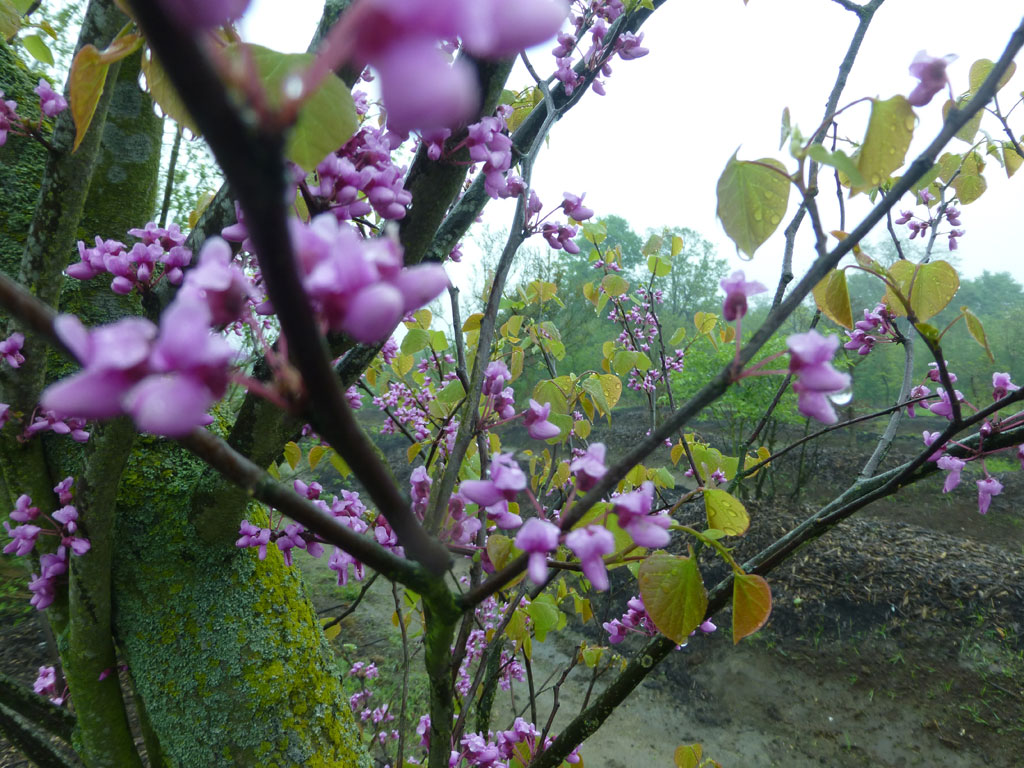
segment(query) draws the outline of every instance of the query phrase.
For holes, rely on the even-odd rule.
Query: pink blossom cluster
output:
[[[13,100],[4,100],[4,91],[0,88],[0,146],[5,145],[9,131],[16,125],[20,127],[23,121],[17,114],[17,102]]]
[[[323,214],[316,217],[307,225],[292,219],[292,235],[305,289],[315,309],[329,329],[344,332],[362,343],[374,343],[386,339],[405,315],[431,301],[448,286],[448,277],[440,264],[423,264],[404,269],[401,248],[396,241],[386,237],[365,240],[352,225],[337,220],[333,215]]]
[[[62,706],[68,699],[69,695],[67,685],[61,693],[57,693],[56,682],[56,671],[54,666],[40,666],[38,669],[37,677],[33,684],[33,689],[36,694],[46,696],[53,705],[57,706]]]
[[[959,228],[962,223],[960,217],[961,213],[959,209],[951,205],[939,206],[938,215],[933,217],[930,213],[925,217],[916,216],[911,210],[901,210],[900,216],[894,219],[895,224],[906,225],[910,233],[909,239],[912,240],[919,236],[924,238],[930,229],[939,227],[944,218],[951,228],[947,234],[949,251],[958,250],[958,239],[965,234],[965,230]],[[919,193],[921,203],[926,205],[936,199],[927,189],[922,189]]]
[[[17,369],[26,361],[21,351],[24,344],[25,338],[23,334],[19,332],[15,332],[0,342],[0,361],[4,362],[11,367]]]
[[[42,432],[51,431],[59,435],[69,435],[75,442],[84,443],[89,440],[91,433],[85,429],[87,419],[79,417],[59,417],[54,411],[43,409],[37,409],[33,415],[31,423],[26,426],[22,434],[22,439],[27,439]]]
[[[17,114],[17,101],[6,99],[4,91],[0,88],[0,146],[4,146],[9,132],[22,135],[39,128],[39,123],[26,120]],[[66,99],[60,94],[53,91],[49,82],[41,78],[34,92],[40,97],[40,112],[47,118],[54,118],[68,106]]]
[[[40,397],[40,404],[58,415],[94,419],[110,418],[125,413],[130,415],[141,430],[171,437],[183,436],[193,428],[213,421],[206,410],[223,395],[229,380],[229,367],[236,353],[223,337],[211,333],[212,315],[209,307],[197,294],[181,292],[162,317],[159,328],[148,320],[132,317],[98,328],[86,329],[75,315],[60,315],[54,323],[55,332],[83,366],[83,371],[49,386]]]
[[[143,228],[129,229],[129,233],[141,240],[130,249],[118,240],[95,238],[95,247],[88,248],[82,240],[78,242],[79,261],[70,265],[66,271],[69,276],[79,280],[89,280],[103,273],[112,274],[111,290],[122,295],[128,295],[133,289],[150,290],[164,275],[172,285],[180,285],[184,275],[183,271],[192,261],[192,251],[184,246],[185,237],[176,223],[164,229],[151,221]]]
[[[892,323],[893,316],[884,304],[878,304],[871,310],[863,309],[864,319],[856,322],[853,331],[847,333],[849,340],[842,346],[847,350],[856,350],[859,355],[863,356],[869,354],[877,342],[892,343],[896,340],[896,330]]]
[[[984,476],[976,481],[979,511],[982,515],[988,512],[992,498],[1003,491],[1003,484],[990,473],[985,465],[985,456],[995,451],[985,451],[985,440],[999,431],[1018,426],[1023,420],[1018,413],[996,421],[984,421],[979,431],[980,440],[976,449],[956,443],[962,450],[961,456],[955,456],[948,452],[952,445],[936,446],[940,433],[925,430],[922,434],[924,445],[937,448],[929,457],[927,461],[936,462],[939,469],[947,473],[944,482],[942,492],[949,493],[960,484],[962,471],[970,461],[979,461]],[[1012,381],[1009,372],[995,372],[992,377],[993,401],[998,402],[1019,389]],[[937,391],[940,397],[939,401],[927,407],[935,413],[951,419],[951,406],[948,394],[940,387]],[[1024,443],[1014,447],[1016,457],[1024,471]],[[938,377],[937,366],[927,375],[933,379]],[[921,384],[911,394],[921,389],[926,395],[929,389]],[[956,376],[949,372],[950,379],[955,382]],[[963,401],[963,396],[956,392],[958,399]]]
[[[627,610],[620,619],[614,619],[601,625],[609,635],[609,643],[613,645],[621,643],[631,634],[635,634],[645,637],[653,637],[660,633],[646,610],[642,597],[638,595],[630,599],[627,603]],[[709,619],[701,623],[697,630],[690,633],[691,638],[698,630],[705,635],[713,633],[718,627]]]
[[[543,41],[555,34],[568,13],[564,0],[364,0],[347,13],[348,35],[353,45],[351,58],[360,63],[369,63],[379,76],[382,97],[388,113],[388,125],[397,132],[405,134],[415,129],[427,131],[456,125],[470,117],[478,106],[477,84],[471,67],[460,58],[450,65],[438,45],[438,41],[460,39],[467,52],[486,58],[501,58]]]
[[[401,137],[393,133],[364,123],[342,148],[328,155],[316,168],[316,183],[308,186],[309,193],[317,199],[322,208],[334,214],[339,221],[355,219],[374,212],[383,219],[396,220],[404,218],[412,196],[403,184],[406,168],[394,165],[391,154],[401,143]]]
[[[605,43],[609,27],[625,10],[622,0],[591,0],[575,3],[576,11],[572,17],[574,33],[562,33],[557,36],[557,45],[552,51],[556,66],[555,76],[562,84],[567,96],[571,94],[586,81],[583,73],[600,71],[600,75],[606,78],[612,74],[611,60],[616,54],[623,60],[633,60],[644,56],[650,51],[642,46],[643,34],[621,33],[610,50]],[[590,45],[588,50],[580,55],[581,71],[577,73],[574,63],[574,54],[589,31]],[[594,92],[600,95],[605,95],[604,83],[595,77],[592,85]]]
[[[51,514],[44,516],[26,493],[19,496],[14,510],[9,513],[10,519],[21,524],[12,528],[6,520],[3,525],[11,541],[3,548],[3,553],[18,556],[29,556],[35,548],[40,535],[56,536],[60,540],[55,551],[40,554],[39,559],[40,574],[33,573],[28,586],[33,595],[30,601],[39,611],[47,608],[55,599],[57,577],[67,572],[70,555],[80,556],[86,554],[91,547],[89,540],[77,535],[79,514],[77,508],[73,506],[72,477],[67,477],[53,489],[62,506]],[[45,528],[32,522],[37,521],[47,523]]]
[[[68,108],[68,101],[60,94],[55,92],[48,81],[41,77],[34,91],[40,98],[40,111],[47,117],[53,118]]]
[[[373,404],[386,413],[388,418],[380,427],[381,434],[395,434],[398,428],[403,427],[409,431],[417,441],[422,442],[430,439],[432,424],[430,420],[429,403],[436,399],[436,394],[427,387],[419,387],[414,390],[401,381],[392,380],[388,382],[385,390],[372,399]]]

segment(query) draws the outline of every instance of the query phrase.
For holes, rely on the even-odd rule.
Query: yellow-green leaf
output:
[[[705,503],[708,527],[718,529],[731,536],[741,536],[748,530],[750,520],[743,504],[737,499],[726,491],[719,489],[707,489],[702,492]]]
[[[28,35],[21,38],[21,41],[27,51],[38,61],[49,66],[53,66],[54,62],[53,55],[49,48],[41,37],[37,35]]]
[[[351,470],[345,461],[337,452],[332,450],[329,455],[329,459],[332,465],[343,478],[347,477],[351,474]]]
[[[851,185],[851,195],[876,187],[888,180],[892,173],[903,165],[906,152],[909,147],[917,119],[905,96],[897,95],[885,101],[874,99],[866,135],[857,156],[857,167],[864,181],[864,185]]]
[[[957,139],[969,144],[973,144],[976,135],[980,126],[984,110],[978,110],[974,115],[955,135]],[[959,109],[963,108],[972,98],[972,94],[968,93],[960,96],[955,103],[955,107]],[[943,120],[948,119],[949,113],[954,107],[954,101],[948,98],[943,106],[942,110]]]
[[[961,306],[961,311],[963,314],[970,334],[984,349],[990,361],[994,363],[994,357],[989,345],[983,325],[979,318],[965,306]]]
[[[699,311],[694,316],[694,324],[699,334],[709,334],[714,328],[719,319],[716,314]]]
[[[734,644],[757,631],[766,623],[771,613],[772,601],[771,590],[765,579],[756,575],[742,573],[734,576],[733,597],[733,636]]]
[[[199,129],[184,104],[155,54],[150,50],[143,58],[141,66],[150,96],[164,114],[188,129],[195,137],[200,135]]]
[[[970,90],[972,93],[977,91],[990,73],[994,65],[992,61],[988,59],[979,59],[971,65],[969,76]],[[1009,66],[1000,79],[997,85],[997,91],[1003,87],[1011,79],[1015,72],[1016,68],[1015,62],[1010,62]]]
[[[757,248],[766,241],[777,228],[786,212],[791,182],[787,177],[785,167],[775,159],[765,158],[755,162],[737,160],[734,152],[717,183],[717,213],[726,232],[736,245],[738,251],[752,257]]]
[[[702,753],[702,745],[699,743],[678,746],[674,754],[674,761],[676,768],[697,768],[701,765]]]
[[[975,152],[971,152],[965,156],[960,167],[960,173],[952,179],[951,183],[961,204],[966,205],[978,199],[987,190],[987,184],[981,172],[984,168],[984,160]]]
[[[892,265],[889,270],[890,277],[896,284],[905,297],[909,295],[911,308],[919,322],[925,321],[942,311],[950,302],[959,288],[959,277],[956,271],[947,261],[936,261],[918,265],[906,260],[901,260]],[[907,313],[902,303],[887,288],[886,295],[886,302],[892,312],[899,316],[905,316]]]
[[[843,270],[833,269],[813,288],[813,295],[818,308],[830,319],[837,324],[848,329],[853,329],[853,318],[845,271]]]
[[[612,374],[602,374],[598,376],[609,409],[614,408],[621,396],[623,386],[621,380],[616,376]]]
[[[684,244],[683,238],[677,235],[673,235],[671,239],[670,255],[672,259],[682,251]]]
[[[658,630],[678,644],[686,644],[690,634],[703,622],[707,604],[707,594],[695,558],[658,553],[648,557],[640,564],[637,576],[641,595],[646,609]]]
[[[1002,144],[1002,155],[1006,174],[1008,178],[1012,177],[1024,161],[1020,154],[1016,150],[1013,143],[1005,140]]]
[[[21,29],[21,15],[8,0],[0,0],[0,36],[6,41],[11,39]]]
[[[299,463],[301,462],[302,456],[301,448],[293,441],[289,441],[284,447],[284,456],[292,470],[294,471]]]
[[[315,469],[327,451],[322,445],[315,445],[310,450],[308,457],[308,461],[310,469]]]
[[[601,284],[606,294],[612,297],[617,297],[626,293],[629,288],[629,283],[619,275],[613,273],[607,275],[602,279]]]

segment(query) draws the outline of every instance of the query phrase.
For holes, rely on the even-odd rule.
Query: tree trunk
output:
[[[74,473],[83,522],[94,548],[72,564],[69,601],[52,609],[78,717],[78,744],[89,765],[132,765],[118,730],[120,699],[116,674],[99,683],[97,673],[116,664],[110,630],[144,708],[151,761],[169,766],[368,766],[335,664],[297,569],[286,567],[276,547],[261,562],[254,551],[234,547],[240,519],[265,520],[266,513],[237,494],[206,493],[213,482],[203,465],[170,441],[144,436],[132,440],[133,430],[122,420],[100,426],[83,450],[66,437],[37,437],[20,447],[13,443],[23,424],[11,423],[0,434],[9,458],[31,452],[33,461],[3,461],[0,487],[9,510],[18,494],[29,490],[43,509],[56,505],[48,488],[65,476]],[[127,228],[144,225],[154,214],[162,128],[148,97],[137,88],[138,57],[123,61],[111,98],[95,170],[73,181],[88,192],[77,235],[89,241],[95,235],[127,241]],[[40,197],[46,151],[14,136],[0,157],[0,181],[6,193],[0,217],[0,269],[17,276],[33,211]],[[81,314],[91,326],[143,309],[139,302],[113,295],[102,276],[87,284],[72,283],[61,297],[62,309]],[[33,83],[14,70],[11,53],[0,42],[0,86],[22,106],[34,103]],[[77,259],[72,242],[39,244],[52,257],[32,263],[46,265],[47,274],[33,275],[33,283],[52,285],[58,271]],[[71,371],[67,363],[51,355],[47,378]],[[76,228],[63,220],[61,237]],[[216,500],[217,506],[193,502],[193,498]]]

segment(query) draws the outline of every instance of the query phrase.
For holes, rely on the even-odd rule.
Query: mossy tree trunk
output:
[[[28,491],[43,510],[57,505],[50,488],[69,473],[76,477],[77,503],[93,547],[85,557],[73,559],[68,598],[55,604],[52,617],[78,716],[76,743],[88,765],[128,766],[139,763],[126,724],[116,674],[99,683],[99,671],[116,666],[115,648],[128,666],[136,693],[144,704],[151,759],[169,766],[368,766],[331,654],[298,572],[285,566],[276,548],[263,560],[234,546],[240,519],[265,515],[241,494],[226,492],[200,462],[169,441],[135,435],[125,419],[97,426],[84,449],[64,437],[48,436],[20,444],[14,439],[24,426],[17,419],[0,432],[0,501],[11,509],[18,494]],[[66,162],[66,140],[52,154],[28,140],[13,136],[0,156],[0,182],[7,191],[0,221],[0,269],[26,280],[33,291],[95,325],[143,309],[141,304],[113,295],[102,276],[88,284],[71,283],[59,295],[60,270],[77,258],[73,239],[97,236],[127,240],[127,228],[144,225],[154,215],[162,126],[148,97],[138,89],[138,57],[113,70],[94,130],[98,132],[90,160],[83,155]],[[25,395],[18,410],[26,420],[43,381],[68,372],[71,367],[30,338],[25,349],[38,357],[29,372],[40,379],[29,388],[18,371],[4,371],[0,401],[17,390]],[[31,109],[35,82],[17,67],[9,50],[0,43],[0,87]],[[71,204],[59,227],[44,227],[35,209],[57,182],[65,192],[72,184],[84,200]],[[94,41],[101,49],[125,20],[116,18],[111,0],[93,1],[86,17],[107,22]]]

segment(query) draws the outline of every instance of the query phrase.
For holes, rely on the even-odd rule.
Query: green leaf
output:
[[[904,96],[898,95],[884,101],[873,98],[871,114],[865,138],[857,155],[857,166],[864,183],[860,185],[851,185],[851,196],[863,191],[875,188],[887,181],[892,173],[903,165],[906,152],[909,147],[916,122],[916,118],[912,108]]]
[[[972,93],[976,93],[993,68],[994,64],[990,59],[979,59],[971,65],[969,76],[970,90]],[[1009,66],[1000,79],[997,85],[997,91],[1006,85],[1015,73],[1016,67],[1016,63],[1011,61]]]
[[[462,384],[458,379],[454,379],[445,386],[437,395],[437,400],[448,405],[453,405],[465,397],[466,393]]]
[[[658,553],[647,557],[639,566],[638,575],[639,588],[646,609],[658,630],[678,644],[686,644],[690,634],[703,622],[707,604],[707,594],[695,558]]]
[[[669,346],[678,347],[687,336],[687,330],[684,326],[680,326],[674,333],[669,340]]]
[[[782,115],[780,131],[780,138],[779,151],[784,146],[792,131],[790,111],[787,105],[784,109]]]
[[[970,334],[984,349],[990,361],[994,363],[994,357],[989,345],[983,325],[979,318],[965,306],[961,306],[961,311],[963,314]]]
[[[617,297],[626,293],[629,289],[629,283],[619,275],[613,273],[607,275],[602,279],[601,284],[606,294],[612,297]]]
[[[13,0],[12,4],[16,11],[21,15],[28,13],[33,4],[33,0]]]
[[[21,29],[21,13],[11,4],[10,0],[0,0],[0,36],[5,41],[10,40]]]
[[[604,394],[604,390],[599,379],[591,375],[583,381],[582,385],[585,392],[589,394],[594,403],[597,407],[600,415],[604,415],[610,411],[609,406]]]
[[[287,157],[309,173],[330,153],[338,149],[355,133],[359,123],[349,88],[335,74],[329,74],[313,94],[305,98],[287,140],[285,151]],[[282,103],[286,85],[308,68],[314,58],[312,54],[285,54],[257,45],[245,44],[263,82],[271,107]],[[240,45],[231,45],[224,50],[228,56],[240,57]]]
[[[966,205],[978,199],[987,190],[987,184],[981,172],[984,168],[984,160],[975,152],[971,152],[965,156],[960,167],[960,173],[952,179],[951,183],[961,204]]]
[[[727,164],[717,183],[717,213],[726,232],[736,245],[737,250],[752,257],[757,248],[766,241],[777,228],[786,212],[791,182],[788,178],[784,166],[777,160],[766,158],[756,162],[738,161],[735,153]]]
[[[110,64],[125,57],[137,49],[143,41],[139,35],[129,34],[117,38],[102,52],[91,44],[82,47],[73,60],[69,77],[69,98],[71,114],[76,128],[76,134],[72,151],[76,150],[87,133],[103,90]]]
[[[25,48],[37,61],[50,66],[54,64],[53,55],[49,48],[41,37],[37,35],[28,35],[20,39]]]
[[[408,331],[402,342],[400,349],[402,354],[413,355],[425,348],[430,344],[430,335],[426,330],[415,328]]]
[[[926,321],[940,312],[949,304],[959,288],[959,277],[956,271],[947,261],[934,261],[926,264],[918,265],[906,260],[901,260],[892,265],[889,270],[889,276],[897,285],[905,297],[909,295],[911,308],[919,322]],[[907,312],[902,303],[887,288],[886,295],[886,302],[892,312],[898,316],[906,316]]]
[[[640,352],[624,350],[617,350],[613,358],[612,363],[613,370],[620,376],[624,376],[635,367]]]
[[[294,471],[299,463],[301,462],[302,456],[301,448],[293,441],[289,441],[284,447],[284,456],[292,470]]]
[[[851,304],[847,284],[846,275],[844,270],[833,269],[813,288],[813,295],[818,308],[830,319],[837,324],[848,329],[853,329],[853,321]]]
[[[670,262],[658,255],[652,255],[648,257],[647,265],[650,272],[657,277],[662,277],[667,275],[671,272],[672,266]]]
[[[562,382],[554,380],[542,380],[535,386],[532,397],[539,403],[551,402],[552,408],[552,413],[565,414],[569,413],[567,399],[565,392],[570,391],[569,387],[563,387]]]
[[[554,598],[548,594],[542,594],[530,603],[527,609],[527,613],[533,621],[534,634],[538,642],[544,643],[548,633],[561,628],[566,624],[566,617],[555,604]]]
[[[855,162],[840,149],[830,153],[822,144],[812,144],[808,151],[808,155],[814,160],[821,164],[830,166],[842,172],[853,186],[862,186],[864,182]]]
[[[733,638],[734,644],[757,631],[766,623],[771,613],[772,599],[770,587],[763,577],[744,573],[734,575],[733,598]]]
[[[719,529],[732,536],[741,536],[748,530],[750,521],[744,506],[741,502],[729,493],[720,489],[704,489],[703,494],[705,503],[708,527]]]

